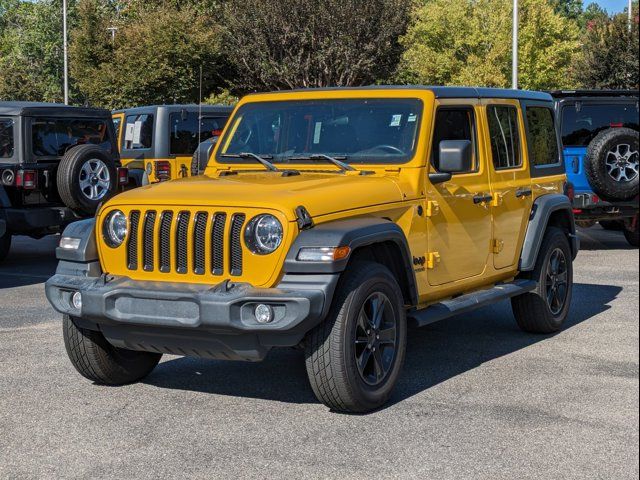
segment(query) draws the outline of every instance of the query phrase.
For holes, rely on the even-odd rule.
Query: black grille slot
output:
[[[138,229],[140,217],[140,211],[132,211],[130,215],[130,230],[128,242],[127,247],[127,265],[130,270],[138,270]]]
[[[211,238],[211,270],[213,275],[222,275],[224,267],[224,233],[227,215],[224,213],[216,213],[213,218],[213,224]]]
[[[155,244],[154,239],[154,230],[156,218],[156,211],[148,211],[145,216],[143,227],[143,236],[142,240],[143,244],[143,269],[146,271],[153,271],[154,267],[154,248]]]
[[[230,267],[231,269],[230,274],[233,276],[241,276],[243,265],[241,239],[242,230],[245,220],[245,214],[235,214],[232,219],[230,237]]]
[[[170,239],[173,216],[173,212],[169,211],[164,211],[161,216],[160,225],[160,233],[159,231],[160,238],[159,242],[160,244],[159,257],[160,271],[167,274],[171,269],[171,237]]]
[[[176,269],[177,273],[183,274],[187,273],[188,263],[187,249],[188,247],[188,231],[190,214],[187,210],[179,213],[177,221],[176,236]]]
[[[202,276],[205,272],[205,246],[207,222],[208,215],[204,212],[198,212],[195,217],[193,243],[193,257],[194,273]]]

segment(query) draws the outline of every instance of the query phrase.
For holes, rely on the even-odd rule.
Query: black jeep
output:
[[[110,112],[103,109],[83,108],[54,104],[23,102],[0,102],[0,262],[8,253],[13,235],[26,235],[36,238],[59,232],[68,224],[81,218],[92,216],[99,204],[117,192],[119,186],[127,181],[127,171],[121,169],[115,134]]]

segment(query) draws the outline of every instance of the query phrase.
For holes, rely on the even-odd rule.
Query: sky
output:
[[[587,5],[593,1],[598,4],[603,8],[609,13],[618,13],[623,11],[626,7],[628,3],[628,0],[586,0],[583,4]]]

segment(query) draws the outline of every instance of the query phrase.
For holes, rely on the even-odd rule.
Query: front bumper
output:
[[[257,289],[245,284],[232,285],[224,282],[217,286],[134,281],[126,277],[88,277],[58,273],[46,282],[46,296],[57,311],[75,318],[80,327],[100,330],[111,343],[120,348],[216,358],[247,360],[261,360],[273,346],[296,346],[308,331],[317,325],[326,315],[339,275],[315,275],[285,276],[276,289]],[[255,306],[261,303],[271,305],[275,319],[269,324],[259,324],[254,317]],[[80,291],[82,298],[81,310],[72,307],[71,296]]]

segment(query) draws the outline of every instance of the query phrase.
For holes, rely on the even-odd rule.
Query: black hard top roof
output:
[[[495,88],[477,87],[458,87],[436,86],[412,85],[372,85],[361,87],[334,87],[324,88],[302,89],[292,90],[296,92],[313,91],[319,91],[354,90],[358,91],[365,90],[427,90],[432,91],[437,98],[495,98],[546,101],[553,100],[549,93],[534,91]],[[285,93],[288,91],[279,91],[271,93]]]
[[[561,90],[551,91],[550,93],[555,99],[566,98],[583,98],[606,97],[633,97],[637,98],[639,95],[639,90],[615,90],[609,89],[607,90]]]
[[[160,109],[164,109],[171,113],[172,112],[180,111],[184,109],[197,109],[202,108],[202,111],[206,113],[230,113],[234,108],[230,106],[218,105],[202,105],[201,107],[197,104],[172,104],[170,105],[153,105],[136,107],[114,110],[113,114],[119,113],[136,114],[152,113]]]
[[[6,102],[0,101],[0,115],[6,115],[17,116],[22,115],[26,116],[33,115],[44,115],[60,117],[90,117],[97,118],[110,117],[110,112],[105,109],[98,108],[78,107],[55,103],[33,102],[24,102],[18,101]]]

